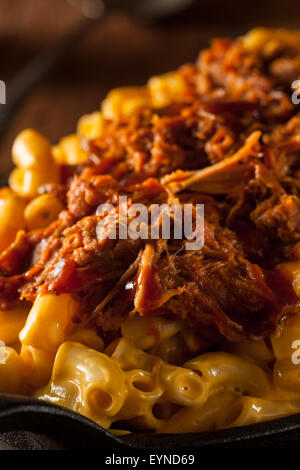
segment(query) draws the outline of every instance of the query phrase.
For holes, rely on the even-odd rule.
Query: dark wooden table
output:
[[[199,0],[187,12],[156,25],[148,26],[121,13],[110,14],[101,24],[89,31],[79,44],[75,44],[71,52],[28,97],[17,114],[5,138],[0,141],[0,177],[7,174],[11,166],[10,157],[11,144],[15,135],[24,127],[34,127],[46,135],[54,142],[62,135],[72,132],[80,115],[98,108],[101,101],[109,89],[117,86],[143,84],[149,76],[173,69],[185,62],[194,60],[200,48],[207,45],[210,37],[239,34],[256,25],[263,25],[300,28],[300,2],[293,0],[241,1]],[[27,61],[46,48],[73,28],[82,18],[80,11],[72,6],[65,0],[0,0],[0,78],[8,84]]]

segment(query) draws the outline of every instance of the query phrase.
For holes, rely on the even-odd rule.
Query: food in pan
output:
[[[249,424],[281,417],[300,412],[300,111],[298,98],[300,71],[300,33],[281,30],[257,29],[238,39],[216,39],[199,56],[198,61],[161,76],[152,77],[144,87],[120,88],[109,92],[100,110],[80,118],[76,133],[65,137],[54,146],[36,131],[27,129],[17,136],[11,150],[15,168],[9,177],[9,187],[0,191],[0,341],[0,391],[32,396],[65,406],[110,429],[167,433],[196,432]],[[191,228],[195,229],[199,206],[205,209],[200,218],[204,235],[201,246],[187,246],[197,234],[165,237],[161,232],[163,215],[159,215],[153,238],[154,223],[141,227],[138,211],[128,217],[136,229],[135,236],[124,236],[124,218],[134,206],[146,211],[148,221],[152,206],[190,208]],[[183,215],[169,211],[167,218],[172,230]],[[114,217],[114,236],[110,236],[112,209]]]

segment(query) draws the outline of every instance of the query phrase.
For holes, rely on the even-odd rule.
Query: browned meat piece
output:
[[[68,210],[78,219],[93,214],[99,205],[108,202],[115,204],[117,203],[120,190],[120,184],[109,175],[104,176],[93,176],[88,179],[84,179],[76,177],[72,180],[67,196],[68,200]]]
[[[210,49],[206,50],[201,53],[197,64],[198,68],[198,73],[196,72],[195,80],[197,91],[203,99],[241,100],[260,105],[260,111],[265,118],[286,118],[294,110],[289,95],[283,91],[276,89],[275,83],[273,77],[265,73],[265,68],[264,57],[260,55],[259,50],[254,53],[249,51],[244,48],[241,42],[229,40],[214,40]]]
[[[251,217],[258,229],[268,234],[270,238],[277,238],[287,244],[300,240],[300,200],[298,197],[284,194],[278,200],[276,197],[272,197],[259,204],[257,208],[251,213]]]
[[[263,271],[259,266],[251,263],[244,258],[238,242],[233,233],[225,229],[218,229],[214,226],[205,225],[206,239],[205,245],[201,251],[174,255],[169,255],[160,249],[156,251],[150,244],[146,247],[139,272],[137,276],[137,287],[135,297],[135,309],[144,315],[159,314],[175,314],[185,319],[201,331],[208,327],[210,331],[217,330],[228,339],[238,341],[263,337],[271,332],[282,316],[284,311],[288,314],[289,310],[297,303],[297,298],[288,280],[280,273]]]
[[[275,78],[279,83],[289,87],[291,86],[292,81],[298,79],[300,76],[300,55],[292,58],[284,57],[279,58],[274,60],[271,64],[270,68],[270,72]]]

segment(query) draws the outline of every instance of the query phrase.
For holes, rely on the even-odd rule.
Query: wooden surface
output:
[[[80,115],[98,108],[101,101],[109,89],[122,85],[143,84],[149,76],[173,69],[185,62],[194,60],[200,48],[207,45],[210,37],[239,34],[256,25],[262,25],[300,28],[300,2],[272,0],[262,1],[247,0],[241,1],[198,0],[188,11],[162,23],[150,26],[131,18],[120,12],[111,13],[100,23],[96,24],[55,69],[28,97],[15,117],[6,136],[0,143],[0,177],[7,174],[11,166],[10,159],[10,150],[12,141],[17,132],[26,127],[34,127],[46,135],[54,142],[62,135],[72,132]],[[80,11],[72,6],[65,0],[0,0],[0,78],[8,84],[26,62],[48,47],[83,20]]]

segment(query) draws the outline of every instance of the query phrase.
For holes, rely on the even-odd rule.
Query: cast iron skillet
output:
[[[153,434],[149,433],[143,434],[134,433],[121,437],[116,437],[85,417],[61,407],[41,401],[21,396],[0,394],[0,432],[15,431],[29,431],[43,434],[53,439],[67,450],[101,450],[107,452],[114,451],[133,452],[138,451],[175,452],[180,453],[188,451],[193,452],[218,448],[255,448],[298,449],[300,441],[300,414],[298,414],[272,421],[236,428],[210,432],[183,434]]]

